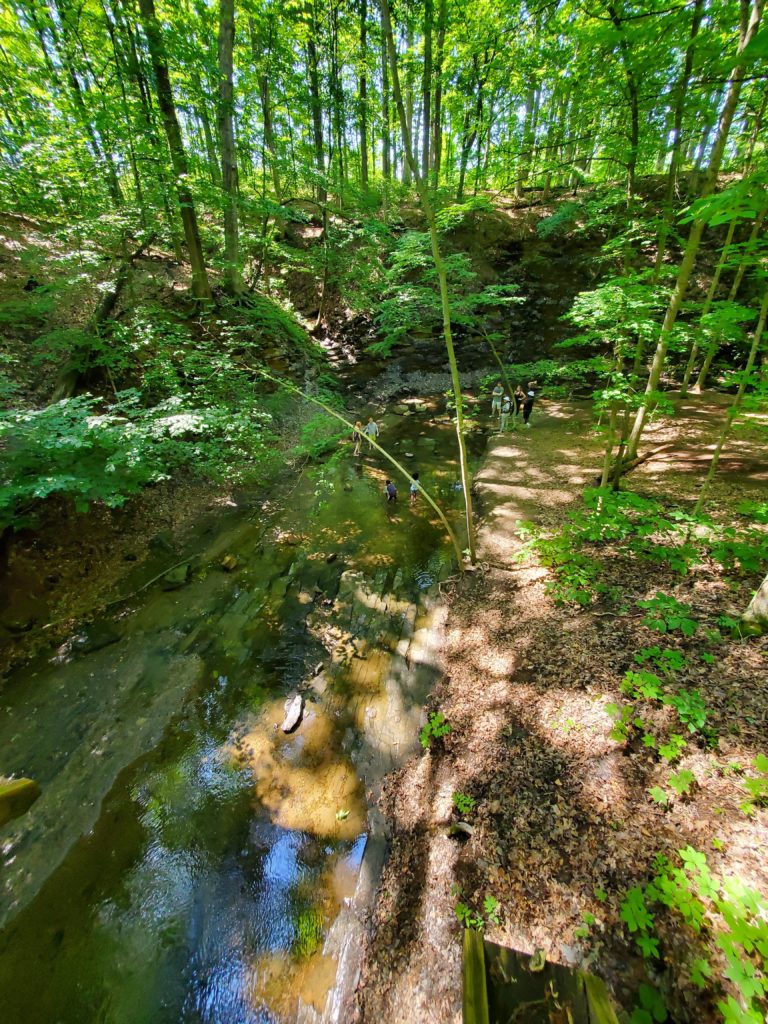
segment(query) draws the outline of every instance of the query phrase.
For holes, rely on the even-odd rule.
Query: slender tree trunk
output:
[[[729,226],[724,246],[705,298],[699,320],[699,329],[704,318],[708,313],[715,295],[723,269],[728,259],[737,222],[734,218]],[[691,376],[695,366],[700,346],[696,335],[692,344],[684,374],[680,392],[681,397],[686,397]]]
[[[442,149],[442,74],[444,47],[447,21],[447,0],[439,0],[438,17],[437,54],[434,71],[435,89],[434,112],[432,122],[433,139],[431,148],[432,184],[433,189],[438,188],[440,172]]]
[[[768,311],[768,287],[763,296],[757,327],[755,331],[746,366],[743,372],[739,388],[727,413],[725,422],[715,448],[707,475],[704,481],[695,507],[694,514],[698,514],[703,507],[708,497],[718,466],[723,448],[731,430],[733,422],[741,407],[743,398],[761,341]]]
[[[521,149],[519,158],[517,179],[515,185],[515,197],[519,199],[523,194],[523,190],[529,174],[534,143],[538,101],[538,92],[535,83],[531,82],[528,91],[526,101],[526,113],[521,144]]]
[[[425,0],[424,9],[424,59],[422,85],[422,139],[421,172],[422,177],[427,181],[430,169],[431,115],[432,77],[432,41],[434,10],[434,0]]]
[[[472,508],[471,485],[467,461],[464,431],[462,393],[452,337],[451,313],[446,271],[439,244],[434,210],[430,199],[427,180],[421,177],[418,161],[413,153],[400,86],[396,52],[391,24],[388,0],[381,0],[382,21],[389,57],[394,95],[399,116],[406,157],[419,193],[422,207],[429,226],[433,259],[439,282],[443,320],[444,337],[450,366],[456,412],[456,425],[469,555],[472,563],[476,561],[475,535]]]
[[[693,151],[695,172],[694,179],[698,178],[698,173],[701,169],[704,163],[705,156],[709,143],[710,136],[718,121],[717,112],[722,101],[722,89],[717,89],[713,94],[711,102],[713,112],[705,121],[698,142],[694,147]]]
[[[676,90],[672,136],[671,158],[665,195],[654,272],[654,281],[658,280],[663,263],[673,212],[673,204],[681,158],[682,138],[682,126],[687,92],[693,66],[695,43],[704,11],[704,0],[695,0],[691,28],[682,71]]]
[[[269,18],[267,43],[265,47],[258,37],[257,24],[251,17],[248,24],[252,58],[255,65],[260,68],[258,78],[259,98],[262,114],[264,146],[262,152],[262,162],[269,164],[276,199],[279,203],[281,195],[281,182],[274,131],[273,116],[273,109],[270,86],[270,71],[269,62],[272,50],[274,27],[274,17],[270,14]]]
[[[339,54],[338,3],[332,3],[330,17],[330,54],[331,62],[330,81],[331,103],[330,120],[332,125],[337,158],[340,205],[343,205],[343,191],[346,186],[346,143],[344,131],[345,115],[344,93],[342,89]],[[329,156],[329,170],[331,165]]]
[[[218,125],[222,162],[222,183],[225,204],[224,215],[225,259],[226,265],[224,279],[226,291],[235,296],[244,290],[239,268],[238,209],[238,171],[234,132],[233,59],[235,24],[235,0],[219,0],[219,27],[218,50],[219,75],[218,104]]]
[[[613,24],[619,34],[619,46],[625,73],[627,94],[630,110],[630,132],[629,147],[627,157],[627,178],[628,200],[632,200],[636,191],[636,172],[639,147],[639,87],[636,73],[632,63],[631,49],[626,37],[621,17],[614,6],[610,4],[606,8]]]
[[[139,97],[142,116],[154,155],[162,199],[162,203],[168,230],[175,257],[179,264],[183,263],[184,258],[178,224],[179,219],[172,211],[170,197],[173,192],[168,164],[169,155],[167,145],[163,145],[158,132],[151,96],[143,64],[136,42],[136,36],[133,26],[123,18],[122,8],[114,3],[111,9],[115,24],[119,30],[118,37],[127,40],[128,47],[126,60],[129,76],[135,84]]]
[[[208,100],[200,74],[195,72],[192,76],[192,82],[199,96],[199,103],[195,105],[194,110],[202,130],[207,159],[208,172],[212,183],[217,189],[222,187],[222,174],[213,131],[208,110]]]
[[[97,133],[91,120],[86,106],[83,87],[80,82],[74,60],[71,28],[67,13],[60,1],[54,3],[58,18],[58,28],[52,17],[48,17],[48,24],[60,61],[65,69],[73,104],[80,126],[87,136],[94,160],[104,173],[109,193],[116,207],[121,208],[124,204],[124,198],[121,191],[115,166],[111,153],[103,151]]]
[[[390,112],[389,67],[388,62],[384,12],[381,10],[381,66],[382,88],[382,174],[385,182],[389,182],[391,175],[391,145]]]
[[[413,128],[414,100],[413,79],[410,67],[410,57],[413,46],[413,31],[409,24],[406,29],[406,52],[408,56],[406,63],[404,100],[407,132],[412,144],[414,139]],[[402,180],[405,185],[411,185],[411,167],[404,151],[403,158],[403,167]]]
[[[629,457],[636,455],[640,439],[645,425],[647,414],[659,385],[670,338],[695,262],[705,225],[704,220],[695,220],[692,226],[675,286],[668,305],[647,384],[643,403],[638,410],[628,444]],[[745,64],[741,60],[733,68],[725,104],[721,113],[718,130],[701,192],[702,197],[709,195],[714,191],[728,136],[738,102],[745,73]],[[755,35],[759,26],[762,8],[762,0],[751,0],[751,12],[746,32],[741,36],[738,51],[739,57]]]
[[[318,24],[315,7],[314,0],[310,0],[305,9],[308,20],[307,62],[309,74],[310,99],[316,167],[319,179],[316,191],[317,201],[323,207],[327,200],[327,190],[324,183],[325,175],[325,163],[322,113],[316,40],[318,36]]]
[[[120,93],[123,117],[127,126],[132,127],[124,73],[125,65],[123,58],[123,53],[118,43],[115,27],[106,4],[102,1],[101,5],[105,24],[111,43],[116,77]],[[139,208],[142,229],[146,230],[148,212],[133,139],[132,130],[128,137],[128,150],[137,204]]]
[[[360,59],[359,92],[359,136],[361,167],[361,185],[363,192],[367,191],[369,174],[368,163],[367,96],[367,17],[368,11],[367,0],[361,0],[360,23]]]
[[[754,127],[751,135],[747,153],[745,157],[743,173],[746,175],[752,168],[752,162],[755,145],[760,135],[766,110],[768,106],[768,90],[763,93],[763,100],[756,114]]]
[[[733,281],[727,297],[727,302],[733,302],[737,295],[746,270],[752,263],[751,258],[753,253],[768,210],[764,208],[760,213],[754,223],[752,228]],[[695,390],[699,391],[704,388],[713,361],[719,349],[719,345],[716,339],[709,345],[695,385]]]
[[[211,299],[211,292],[206,269],[192,195],[187,184],[188,165],[176,112],[162,37],[155,11],[154,0],[139,0],[139,5],[155,77],[158,102],[162,116],[176,182],[176,188],[192,271],[192,293],[198,299]]]

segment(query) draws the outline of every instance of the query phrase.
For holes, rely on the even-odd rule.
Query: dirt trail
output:
[[[444,676],[432,700],[452,725],[451,735],[388,779],[380,804],[392,830],[392,851],[382,879],[360,991],[359,1019],[394,1024],[446,1024],[461,1021],[461,943],[454,907],[459,900],[482,912],[483,898],[493,895],[501,906],[501,923],[486,928],[490,939],[529,952],[542,947],[550,960],[588,966],[607,980],[617,1001],[631,1010],[640,983],[647,981],[644,964],[618,917],[621,899],[629,886],[646,880],[656,851],[673,852],[688,844],[707,852],[713,872],[740,875],[749,885],[768,892],[768,870],[758,853],[768,841],[766,813],[747,819],[739,809],[743,791],[722,769],[733,756],[747,764],[764,746],[767,695],[754,682],[764,677],[766,642],[733,643],[719,649],[717,674],[695,659],[696,643],[687,646],[691,663],[682,682],[700,688],[721,741],[714,751],[691,742],[678,766],[695,772],[696,795],[665,810],[649,801],[646,790],[670,774],[647,750],[625,749],[610,738],[606,702],[623,699],[618,687],[634,653],[659,639],[641,623],[634,602],[661,589],[691,603],[696,618],[711,623],[728,608],[745,606],[755,577],[725,580],[707,564],[682,577],[654,564],[608,558],[604,575],[626,612],[556,607],[544,588],[549,570],[516,565],[512,557],[521,544],[515,532],[519,519],[555,526],[595,478],[601,463],[601,442],[593,433],[588,404],[546,402],[535,409],[532,429],[490,437],[484,466],[475,479],[482,519],[478,545],[483,568],[450,595]],[[694,500],[701,473],[702,442],[712,446],[726,399],[708,396],[688,403],[680,419],[652,426],[646,444],[666,449],[630,477],[631,489],[681,502]],[[681,966],[689,950],[688,938],[664,933],[666,951],[658,983],[677,1019],[707,1023],[719,1019],[712,1000],[694,989]],[[715,489],[713,506],[738,496],[764,499],[765,460],[757,434],[736,440]],[[465,842],[447,836],[455,790],[473,796],[477,805],[468,817],[475,831]],[[586,937],[575,934],[586,911],[597,919]]]
[[[534,409],[531,428],[520,427],[490,437],[482,469],[475,475],[475,486],[479,495],[482,524],[478,534],[478,551],[480,559],[492,563],[509,564],[510,554],[520,546],[516,531],[521,520],[527,520],[542,525],[562,519],[563,509],[577,501],[583,489],[593,483],[595,475],[595,444],[590,403],[561,403],[549,402]]]

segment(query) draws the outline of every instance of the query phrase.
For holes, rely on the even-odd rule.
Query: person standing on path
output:
[[[492,391],[492,403],[491,414],[492,416],[501,414],[501,404],[504,391],[501,381],[499,381]]]
[[[378,425],[373,419],[373,417],[369,417],[368,421],[363,430],[364,433],[369,443],[369,447],[373,448],[372,441],[377,440],[380,432],[380,429]]]
[[[529,420],[533,408],[536,395],[534,387],[536,382],[530,382],[527,389],[523,406],[523,417],[524,423],[527,428],[530,428],[530,424]]]
[[[499,428],[500,432],[507,432],[509,420],[512,407],[510,396],[504,395],[500,413],[500,426]]]
[[[355,423],[352,438],[354,445],[353,455],[358,457],[361,453],[361,446],[363,435],[363,429],[361,421],[357,420]]]
[[[514,402],[515,406],[514,415],[516,418],[520,413],[526,397],[525,392],[521,384],[518,384],[514,394]]]
[[[387,496],[387,501],[388,503],[396,501],[397,497],[397,491],[395,486],[393,482],[389,479],[386,480],[385,492]]]

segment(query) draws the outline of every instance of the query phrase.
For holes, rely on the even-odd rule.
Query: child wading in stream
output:
[[[352,438],[354,445],[353,455],[358,457],[361,453],[361,446],[363,435],[363,429],[361,421],[357,420],[355,423]]]
[[[387,479],[386,481],[385,492],[387,496],[387,503],[396,501],[397,497],[397,491],[395,486],[391,480]]]
[[[418,495],[419,487],[419,471],[412,473],[412,481],[410,485],[410,502],[413,503],[416,499]]]

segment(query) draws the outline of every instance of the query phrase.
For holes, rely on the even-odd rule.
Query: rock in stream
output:
[[[285,716],[281,728],[284,733],[290,733],[297,727],[301,720],[303,712],[303,698],[299,693],[285,700]]]

